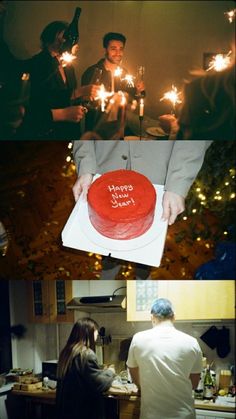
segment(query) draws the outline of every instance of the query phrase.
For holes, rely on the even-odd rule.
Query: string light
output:
[[[192,209],[192,213],[197,213],[197,209]]]
[[[68,149],[72,149],[73,145],[73,143],[71,141],[68,145]]]
[[[230,194],[230,199],[236,198],[235,197],[235,193],[231,193],[233,194]]]

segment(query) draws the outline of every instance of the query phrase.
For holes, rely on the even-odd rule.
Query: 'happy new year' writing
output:
[[[124,185],[118,186],[112,185],[108,185],[108,189],[111,194],[111,200],[112,208],[125,207],[129,206],[130,205],[135,205],[135,202],[133,198],[129,196],[129,192],[134,190],[132,189],[134,189],[132,185]]]

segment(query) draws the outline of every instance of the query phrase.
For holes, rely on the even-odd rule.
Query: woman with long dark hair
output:
[[[98,334],[98,324],[90,318],[82,318],[75,323],[67,342],[60,354],[58,365],[58,376],[56,400],[57,410],[57,419],[105,419],[102,394],[110,388],[115,375],[112,369],[106,369],[104,370],[99,367],[97,358],[95,352],[95,344]]]

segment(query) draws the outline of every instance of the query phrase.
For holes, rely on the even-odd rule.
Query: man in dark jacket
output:
[[[95,64],[86,69],[81,78],[81,85],[85,86],[90,84],[95,85],[99,85],[103,84],[106,91],[111,92],[116,92],[120,91],[125,92],[132,98],[144,91],[144,82],[139,82],[135,86],[124,78],[128,74],[125,68],[121,66],[126,42],[126,38],[123,34],[112,32],[108,32],[103,38],[103,45],[105,56]],[[101,112],[99,103],[94,102],[95,106],[90,109],[86,116],[85,131],[97,132],[101,137],[101,139],[120,139],[122,136],[124,127],[120,127],[124,122],[124,107],[119,106],[116,113],[111,118],[111,113],[107,114],[108,113]],[[114,72],[118,67],[121,72],[120,76],[116,77]]]

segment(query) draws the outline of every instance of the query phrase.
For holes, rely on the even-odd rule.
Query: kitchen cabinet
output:
[[[72,280],[59,280],[39,280],[27,281],[27,290],[28,316],[30,322],[39,323],[48,323],[73,322],[73,312],[66,309],[66,305],[72,298]]]
[[[235,287],[234,281],[228,280],[213,280],[209,281],[183,280],[169,281],[127,281],[127,321],[150,321],[150,308],[153,300],[160,297],[167,298],[172,302],[176,313],[176,320],[188,321],[191,320],[225,320],[234,319]]]
[[[125,400],[119,400],[119,419],[139,419],[140,411],[140,401],[139,399],[135,400],[127,400],[123,399]]]

